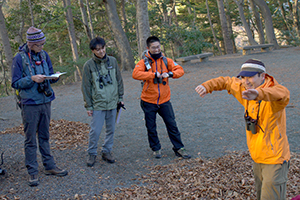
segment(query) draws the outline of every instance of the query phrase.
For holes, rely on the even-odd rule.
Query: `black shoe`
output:
[[[90,153],[87,161],[87,165],[88,167],[92,167],[95,163],[96,159],[96,155],[92,155]]]
[[[63,170],[57,167],[53,168],[55,169],[47,170],[45,170],[45,175],[50,175],[61,176],[65,176],[69,173],[65,170]]]
[[[192,157],[187,153],[187,152],[185,148],[181,148],[177,150],[176,151],[173,147],[173,151],[174,151],[176,156],[181,157],[184,159],[188,159]]]
[[[40,185],[39,184],[38,174],[34,174],[36,175],[29,175],[29,178],[28,185],[32,187]]]
[[[112,156],[110,152],[102,152],[102,158],[103,160],[108,162],[109,163],[115,163],[115,161]]]

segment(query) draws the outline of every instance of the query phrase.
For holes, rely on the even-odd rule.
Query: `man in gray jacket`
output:
[[[97,153],[97,146],[99,138],[104,122],[106,123],[106,133],[105,140],[102,146],[102,159],[110,163],[114,163],[115,161],[111,154],[113,143],[113,137],[115,129],[115,123],[117,111],[117,106],[123,106],[123,95],[124,93],[122,76],[116,60],[115,58],[107,55],[104,39],[100,37],[93,38],[90,43],[90,48],[93,53],[93,57],[84,64],[82,80],[82,92],[88,116],[92,116],[91,127],[89,135],[89,142],[87,166],[91,167],[95,164]]]

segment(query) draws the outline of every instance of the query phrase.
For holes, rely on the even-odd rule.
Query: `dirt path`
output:
[[[140,82],[131,78],[131,72],[123,72],[125,92],[124,100],[127,110],[122,113],[119,125],[117,125],[113,153],[117,162],[111,165],[99,160],[93,168],[86,167],[86,140],[76,148],[61,150],[53,149],[53,154],[58,165],[69,170],[69,176],[62,178],[50,177],[40,174],[40,185],[34,189],[27,186],[27,173],[24,164],[23,142],[25,138],[19,134],[10,134],[0,135],[0,151],[5,150],[5,163],[3,167],[9,171],[9,177],[0,179],[0,196],[5,195],[12,199],[16,196],[22,199],[39,199],[74,198],[74,194],[86,194],[85,198],[90,198],[101,191],[118,187],[127,187],[133,184],[141,184],[137,178],[136,174],[143,174],[148,172],[148,166],[163,165],[180,161],[175,157],[162,120],[158,117],[158,131],[162,145],[163,158],[158,160],[151,157],[151,152],[148,145],[146,131],[143,118],[143,113],[139,105],[139,96],[141,91]],[[257,53],[246,56],[239,54],[229,55],[210,58],[208,62],[184,66],[185,74],[182,78],[170,81],[172,94],[171,99],[175,113],[177,122],[184,144],[194,158],[199,157],[211,158],[223,156],[226,152],[240,150],[247,150],[244,128],[243,113],[243,108],[232,96],[228,95],[226,91],[216,92],[201,99],[194,90],[197,85],[211,78],[222,76],[234,76],[238,74],[241,64],[250,58],[256,58],[261,60],[265,63],[268,73],[274,76],[278,82],[290,89],[291,96],[290,103],[287,108],[287,130],[291,151],[300,152],[299,142],[300,138],[299,128],[300,112],[299,78],[300,48],[288,48],[265,53]],[[87,123],[91,122],[83,106],[80,82],[75,84],[54,87],[56,98],[52,105],[52,119],[57,120],[62,119]],[[15,110],[15,103],[12,96],[0,98],[0,131],[10,127],[18,126],[21,122],[20,110]],[[99,143],[99,148],[103,139],[103,133]],[[42,165],[39,158],[40,170],[42,172]]]

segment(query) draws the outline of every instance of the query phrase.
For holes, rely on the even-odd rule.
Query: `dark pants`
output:
[[[24,145],[25,151],[25,164],[30,175],[38,174],[37,151],[37,144],[36,135],[38,138],[39,150],[41,154],[43,164],[46,170],[49,170],[55,168],[55,163],[53,158],[50,153],[49,134],[49,128],[51,112],[51,103],[45,103],[47,104],[31,105],[22,105],[22,115],[24,127],[25,139]]]
[[[161,147],[156,129],[156,114],[158,113],[162,118],[166,126],[168,133],[168,135],[173,145],[173,149],[176,150],[181,149],[179,148],[185,147],[184,146],[181,140],[180,133],[178,129],[176,124],[174,112],[171,104],[170,101],[167,102],[160,105],[153,104],[142,101],[141,102],[141,107],[144,112],[145,116],[145,122],[148,134],[148,139],[150,147],[153,151],[156,151],[161,149]]]

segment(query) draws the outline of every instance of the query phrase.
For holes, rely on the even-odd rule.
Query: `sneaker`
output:
[[[92,155],[90,153],[87,161],[87,165],[88,167],[92,167],[95,163],[96,159],[96,155]]]
[[[160,159],[162,157],[161,152],[161,150],[156,150],[158,151],[153,151],[153,154],[155,158]]]
[[[36,175],[29,175],[29,179],[28,184],[30,187],[38,186],[39,184],[38,174],[34,174]]]
[[[108,162],[109,163],[115,163],[115,161],[112,156],[110,152],[102,152],[102,158],[103,160]]]
[[[50,175],[61,176],[65,176],[69,173],[65,170],[63,170],[57,167],[53,168],[55,169],[47,170],[45,170],[45,175]]]
[[[181,157],[185,159],[188,159],[192,157],[187,153],[187,152],[185,148],[180,148],[179,150],[175,150],[173,147],[173,151],[174,151],[176,156]]]

